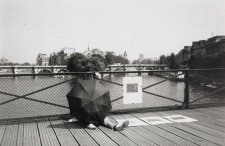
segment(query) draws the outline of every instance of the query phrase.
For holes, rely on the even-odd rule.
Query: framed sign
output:
[[[123,103],[125,104],[142,103],[142,77],[123,77]]]

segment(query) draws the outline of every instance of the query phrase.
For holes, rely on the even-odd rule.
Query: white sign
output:
[[[170,123],[174,123],[161,117],[145,117],[143,118],[139,118],[142,120],[152,125],[163,124]]]
[[[165,118],[173,122],[181,123],[184,122],[194,122],[199,120],[197,120],[186,116],[180,115],[172,115],[170,116],[165,116]]]
[[[123,103],[126,104],[138,103],[142,103],[142,77],[123,77]]]
[[[129,126],[128,124],[129,127],[140,126],[147,126],[148,124],[136,118],[132,118],[128,119],[114,119],[118,122],[130,121],[129,122]]]

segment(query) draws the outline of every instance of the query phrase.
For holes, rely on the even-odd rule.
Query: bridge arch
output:
[[[43,73],[50,73],[51,75],[52,71],[49,69],[42,69],[38,70],[37,74],[38,72],[38,74]]]
[[[64,73],[69,71],[65,69],[61,69],[56,72],[58,73]]]

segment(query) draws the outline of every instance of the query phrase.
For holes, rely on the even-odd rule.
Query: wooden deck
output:
[[[155,112],[136,113],[128,114],[112,115],[109,117],[113,120],[118,119],[135,118],[139,119],[145,117],[163,117],[170,115],[184,115],[199,121],[178,123],[176,122],[164,124],[150,125],[131,127],[119,132],[116,132],[101,126],[94,130],[87,129],[76,123],[68,123],[66,120],[53,118],[47,118],[47,120],[40,120],[25,122],[10,122],[6,124],[2,123],[0,125],[0,146],[74,146],[78,145],[95,146],[95,145],[110,146],[118,145],[125,146],[139,145],[144,146],[158,145],[173,146],[179,145],[183,146],[188,145],[188,146],[205,145],[203,146],[225,145],[225,107],[212,107],[208,108],[202,108],[183,110],[179,110]]]

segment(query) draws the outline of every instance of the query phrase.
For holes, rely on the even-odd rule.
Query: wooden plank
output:
[[[4,137],[2,141],[1,146],[16,146],[17,142],[18,125],[19,124],[8,124],[5,131]]]
[[[167,139],[165,139],[165,138],[158,135],[148,130],[143,127],[134,127],[136,128],[132,128],[132,130],[141,135],[147,138],[157,144],[161,146],[174,146],[179,145]]]
[[[113,146],[117,146],[117,144],[109,137],[103,133],[100,129],[97,128],[93,130],[89,129],[85,129],[88,133],[99,145],[104,146],[108,145]]]
[[[143,128],[145,128],[149,130],[156,134],[161,136],[179,145],[188,146],[196,146],[198,145],[194,143],[187,140],[182,137],[176,135],[170,132],[164,130],[156,126],[146,126]]]
[[[165,138],[158,135],[142,127],[137,127],[133,129],[131,129],[143,136],[150,139],[151,140],[156,143],[160,145],[165,145],[165,146],[169,145],[173,146],[177,145],[177,144],[173,142],[168,140],[169,139],[165,139]],[[142,121],[140,118],[132,114],[123,114],[122,117],[127,118],[137,118]],[[141,117],[143,117],[142,115]]]
[[[224,145],[224,140],[208,134],[198,130],[191,128],[181,124],[172,124],[174,125],[170,125],[177,128],[181,130],[183,130],[192,134],[198,136],[211,142],[219,145]]]
[[[213,107],[209,109],[211,109],[217,111],[221,113],[225,113],[225,108],[223,107]]]
[[[135,142],[139,142],[141,144],[142,142],[140,141],[143,141],[145,145],[147,143],[152,145],[159,144],[156,142],[160,142],[158,141],[156,140],[158,139],[153,139],[157,137],[157,138],[163,140],[161,142],[165,142],[166,141],[167,143],[167,145],[170,145],[172,143],[172,145],[176,145],[177,144],[173,143],[172,142],[166,139],[165,138],[161,138],[161,137],[145,129],[137,126],[138,127],[130,127],[128,128],[130,132],[128,133],[126,133],[126,137],[127,135],[128,134],[133,133],[131,136],[130,134],[131,138],[131,139],[135,139]],[[118,118],[119,119],[137,118],[132,115],[128,114],[125,114],[121,115],[116,115],[112,117],[116,119]],[[165,145],[166,143],[161,143],[161,145]],[[147,140],[145,139],[146,137],[147,139]],[[165,139],[164,141],[163,139]]]
[[[189,117],[197,119],[199,121],[194,122],[200,125],[204,126],[220,131],[225,132],[225,126],[224,122],[219,121],[216,119],[210,118],[212,117],[201,116],[202,114],[200,113],[192,112],[189,110],[175,110],[174,112],[169,111],[169,112],[166,113],[169,114],[167,113],[171,114],[173,113],[181,114],[185,116],[189,116]]]
[[[214,116],[216,118],[220,118],[224,119],[225,117],[224,113],[220,113],[217,111],[205,108],[203,109],[199,108],[201,109],[194,109],[194,111],[197,111],[202,113],[207,114],[211,116]]]
[[[192,113],[200,116],[204,118],[206,118],[217,122],[225,126],[225,125],[222,118],[220,117],[216,117],[212,115],[214,114],[209,114],[208,112],[208,114],[204,112],[195,111],[191,111]]]
[[[200,130],[203,132],[210,134],[211,134],[218,137],[219,138],[225,138],[225,134],[224,132],[219,130],[219,131],[213,128],[213,127],[217,127],[218,129],[221,128],[219,129],[224,129],[224,127],[219,127],[219,126],[208,123],[208,124],[205,122],[195,121],[197,122],[186,123],[182,123],[187,125],[185,126],[187,126],[191,127],[190,126],[195,129]],[[170,111],[168,112],[162,112],[159,114],[163,116],[167,115],[171,115],[175,113]],[[193,118],[195,117],[191,116],[194,114],[192,113],[189,115]],[[202,120],[200,116],[199,118],[196,119],[201,120]],[[207,121],[209,120],[207,119],[206,119]],[[182,115],[184,115],[183,113]],[[204,124],[201,124],[202,123]]]
[[[65,124],[68,128],[72,134],[76,139],[77,141],[80,145],[84,145],[88,146],[88,145],[92,146],[96,146],[98,145],[92,137],[88,134],[84,128],[85,127],[75,122],[71,123],[66,122],[64,121]]]
[[[208,127],[200,125],[196,123],[183,123],[184,125],[200,131],[201,131],[210,135],[212,135],[221,139],[225,139],[225,133],[220,131],[218,131]]]
[[[132,128],[130,127],[127,129],[120,132],[123,134],[133,141],[139,145],[146,146],[156,146],[157,144],[145,137],[137,133],[133,130],[131,130],[135,127]]]
[[[198,130],[202,130],[202,131],[211,135],[215,135],[220,138],[223,139],[224,139],[224,132],[220,130],[225,128],[218,125],[215,125],[211,123],[208,123],[207,125],[208,119],[209,118],[205,118],[205,121],[202,122],[202,126],[200,121],[193,123],[190,124],[190,125],[194,124],[192,125],[195,126],[196,129],[199,128]],[[159,115],[158,116],[172,115],[175,114],[177,114],[173,112],[175,111],[171,111],[167,112],[158,112]],[[196,118],[196,117],[191,116],[196,112],[190,112],[190,114],[189,114],[192,118]],[[185,110],[180,111],[179,109],[179,114],[185,115],[182,112],[187,110]],[[200,117],[199,117],[196,119],[201,120],[203,119]],[[215,119],[210,119],[214,122],[212,123],[215,123]],[[223,124],[224,126],[224,123],[219,122],[222,123],[219,125]],[[218,129],[213,129],[216,128]],[[219,131],[217,130],[220,129]],[[212,127],[209,127],[210,126]]]
[[[128,138],[124,135],[117,131],[114,131],[108,128],[101,126],[98,128],[101,130],[116,143],[119,145],[124,146],[124,145],[131,146],[137,146],[137,144]]]
[[[41,146],[41,142],[38,131],[37,127],[37,123],[24,123],[24,140],[23,142],[24,146]]]
[[[19,123],[18,126],[18,133],[17,142],[17,146],[23,146],[24,136],[24,124],[23,123]]]
[[[44,121],[46,122],[40,122],[36,123],[38,124],[38,127],[40,135],[41,142],[43,146],[58,146],[60,145],[56,136],[53,129],[52,129],[51,125],[49,121]]]
[[[150,131],[170,141],[179,145],[193,145],[191,146],[198,145],[194,143],[185,139],[179,135],[176,135],[172,133],[162,129],[156,126],[150,125],[152,126],[145,126],[143,127]],[[135,115],[137,117],[146,117],[150,115],[152,116],[152,115],[156,116],[155,114],[149,113],[142,113],[144,114],[138,113],[140,114],[132,114]],[[159,116],[158,113],[157,116]]]
[[[204,121],[218,126],[225,127],[225,123],[221,121],[218,121],[220,120],[213,118],[215,117],[211,117],[210,115],[203,114],[205,113],[200,113],[195,111],[189,110],[177,110],[172,112],[168,112],[166,113],[171,115],[172,114],[178,113],[176,114],[181,114],[185,116],[189,116],[196,119],[200,121]]]
[[[6,128],[6,124],[0,124],[0,145],[1,145],[3,137],[4,137],[4,135]]]
[[[51,125],[53,128],[58,140],[60,144],[60,145],[65,146],[77,146],[79,145],[71,133],[66,126],[62,120],[50,120]]]
[[[36,122],[34,123],[24,123],[24,138],[23,145],[26,146],[41,146],[41,143],[39,135],[37,126]]]
[[[218,131],[224,132],[225,134],[225,127],[219,126],[208,122],[202,121],[196,121],[198,122],[194,122],[196,123],[200,125],[201,125],[214,129]]]
[[[224,122],[219,120],[219,119],[213,117],[213,116],[198,112],[191,111],[193,112],[189,111],[190,112],[186,114],[190,114],[188,115],[195,117],[193,116],[198,116],[198,120],[201,121],[206,121],[213,124],[223,127],[225,127],[225,123]]]
[[[202,145],[207,146],[205,145],[209,146],[212,146],[217,145],[211,142],[206,140],[194,135],[184,131],[171,126],[173,124],[165,124],[167,125],[162,124],[160,125],[158,125],[156,126],[167,131],[176,135],[183,137],[183,138],[188,140],[189,141],[190,141],[198,145]]]
[[[199,121],[188,123],[183,123],[187,125],[187,126],[189,125],[193,128],[198,129],[196,130],[201,130],[201,131],[209,134],[215,136],[215,135],[220,138],[225,138],[225,127],[224,127],[220,125],[224,125],[224,123],[219,122],[222,124],[218,125],[214,123],[218,123],[215,119],[211,119],[212,124],[211,122],[210,124],[210,120],[207,118],[203,118],[197,115],[198,116],[195,116],[194,112],[190,112],[188,116],[192,117],[190,118],[194,118],[198,120],[199,120]],[[170,115],[175,113],[170,111],[165,113],[163,112],[160,113],[160,114],[165,116],[166,115]],[[184,114],[185,110],[181,110],[183,111],[176,111],[178,114],[186,115],[186,113]]]

